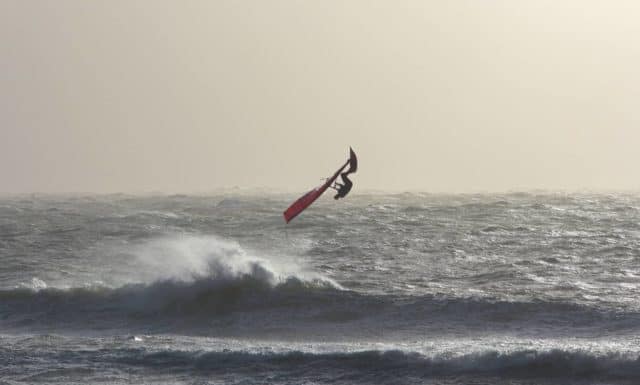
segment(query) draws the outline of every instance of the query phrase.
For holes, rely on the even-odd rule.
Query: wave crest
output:
[[[220,372],[240,374],[273,373],[297,373],[302,367],[309,378],[340,379],[347,374],[357,382],[370,383],[396,383],[400,379],[422,379],[455,376],[470,376],[475,379],[479,377],[492,378],[565,379],[640,380],[640,361],[637,354],[609,353],[599,354],[587,351],[558,349],[550,350],[523,350],[507,352],[489,351],[466,354],[439,354],[431,356],[401,350],[318,353],[297,351],[275,352],[254,352],[229,350],[219,351],[189,351],[171,350],[149,351],[144,348],[110,351],[108,357],[101,357],[99,361],[110,360],[126,365],[142,367],[153,370],[163,370],[212,373]]]
[[[510,352],[487,351],[450,357],[444,356],[427,357],[418,353],[394,350],[388,351],[364,351],[348,353],[332,353],[318,354],[295,351],[283,353],[215,352],[188,352],[168,351],[153,353],[140,352],[135,356],[127,358],[127,363],[155,367],[171,367],[175,370],[185,369],[207,371],[247,371],[268,369],[272,371],[283,370],[292,370],[303,365],[308,374],[333,373],[339,377],[343,372],[356,373],[363,379],[368,378],[372,380],[385,382],[390,379],[397,380],[398,375],[411,377],[424,378],[459,375],[485,376],[490,377],[577,379],[591,378],[610,379],[640,379],[640,361],[636,355],[617,353],[604,354],[600,355],[585,351],[572,351],[556,349],[548,351],[527,350]]]

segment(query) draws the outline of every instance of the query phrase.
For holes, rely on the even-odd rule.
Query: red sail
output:
[[[309,206],[327,190],[334,182],[345,167],[351,163],[348,160],[341,168],[336,171],[334,175],[330,178],[322,185],[308,192],[293,203],[284,213],[285,222],[289,222]]]

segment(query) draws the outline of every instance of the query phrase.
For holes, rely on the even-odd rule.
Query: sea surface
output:
[[[530,193],[446,195],[410,193],[398,194],[352,192],[344,201],[325,196],[286,226],[281,213],[298,196],[289,194],[230,192],[202,196],[42,195],[5,196],[0,198],[0,384],[562,384],[640,384],[640,194]]]

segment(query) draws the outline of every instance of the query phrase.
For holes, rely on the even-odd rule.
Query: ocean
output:
[[[563,384],[640,384],[640,195],[538,192],[494,194],[353,193],[338,202],[326,195],[286,226],[281,213],[298,195],[239,191],[198,196],[184,195],[24,195],[0,197],[0,384]]]

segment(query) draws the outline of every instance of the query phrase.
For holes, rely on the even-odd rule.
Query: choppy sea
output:
[[[392,194],[354,192],[339,202],[325,196],[286,226],[281,213],[297,196],[285,194],[235,192],[204,196],[54,195],[5,196],[0,198],[0,384],[554,384],[640,384],[640,194],[528,193],[447,195],[410,193]]]

